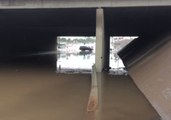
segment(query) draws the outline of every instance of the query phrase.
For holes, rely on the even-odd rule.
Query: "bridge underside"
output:
[[[13,61],[14,59],[17,61],[25,60],[39,63],[39,62],[44,60],[43,64],[55,64],[56,60],[54,55],[46,56],[34,56],[31,60],[26,57],[20,60],[21,56],[25,56],[46,51],[54,51],[56,48],[56,36],[95,36],[103,34],[104,40],[99,38],[96,42],[101,41],[99,49],[103,49],[108,51],[104,54],[108,54],[109,46],[109,36],[139,36],[139,38],[134,41],[118,53],[129,71],[129,73],[135,82],[154,107],[165,120],[170,120],[171,118],[170,108],[171,98],[171,82],[169,81],[171,69],[169,65],[171,48],[170,40],[171,24],[171,7],[164,7],[131,7],[105,8],[99,12],[99,17],[96,13],[96,8],[84,8],[52,9],[0,9],[0,61]],[[98,22],[97,18],[101,18],[100,22],[104,25],[97,24]],[[98,27],[101,27],[100,32],[97,32]],[[103,47],[103,41],[107,47]],[[99,54],[99,58],[104,57]],[[108,56],[104,55],[105,60]]]
[[[96,19],[96,8],[72,8],[64,9],[59,9],[0,9],[0,27],[1,25],[0,31],[8,33],[9,32],[17,33],[18,32],[25,32],[29,33],[34,32],[34,33],[39,32],[45,32],[50,33],[56,35],[84,35],[91,36],[95,35]],[[167,14],[171,12],[171,7],[125,7],[123,8],[104,8],[104,13],[105,25],[107,34],[112,36],[123,35],[135,35],[139,36],[160,34],[165,32],[170,31],[170,27],[171,21],[170,22],[171,14]]]
[[[37,53],[45,51],[52,51],[56,49],[56,37],[59,36],[94,36],[96,35],[96,8],[75,8],[61,9],[56,9],[0,9],[0,37],[1,41],[0,48],[0,57],[4,59],[7,58],[9,61],[9,57],[21,55],[25,54]],[[163,7],[132,7],[104,8],[104,20],[105,36],[138,36],[141,38],[149,38],[142,41],[152,41],[151,37],[158,36],[164,33],[169,32],[171,28],[169,25],[171,25],[171,15],[166,13],[171,13],[171,7]],[[51,58],[47,59],[50,60]]]

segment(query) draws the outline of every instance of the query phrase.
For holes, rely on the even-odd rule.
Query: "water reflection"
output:
[[[91,38],[90,41],[88,38],[82,39],[83,40],[75,39],[71,40],[71,39],[58,38],[57,55],[57,62],[56,66],[58,71],[91,71],[92,67],[92,66],[95,62],[95,38]],[[117,52],[132,40],[131,38],[117,37],[111,37],[110,42],[110,57],[109,61],[110,61],[109,65],[111,69],[109,70],[114,74],[127,74],[127,72],[125,69],[125,67],[122,61],[117,54]],[[88,41],[89,40],[89,42],[85,42]]]
[[[81,51],[77,53],[58,53],[57,56],[57,70],[60,71],[65,71],[63,70],[67,71],[65,70],[69,71],[74,70],[77,71],[75,70],[79,71],[81,70],[84,71],[91,71],[91,68],[92,66],[95,62],[95,53],[87,51],[85,52]]]
[[[71,52],[72,53],[66,52],[58,52],[57,57],[57,61],[56,68],[57,66],[57,71],[62,72],[67,71],[82,72],[86,72],[84,71],[90,72],[93,64],[95,63],[95,55],[94,51],[80,51],[78,52],[73,53]],[[119,59],[119,58],[116,54],[112,53],[110,53],[110,65],[111,69],[110,71],[114,72],[112,73],[122,74],[126,72],[124,69],[124,66],[121,59]]]

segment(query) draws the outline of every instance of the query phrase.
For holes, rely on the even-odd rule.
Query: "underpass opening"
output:
[[[0,66],[2,65],[6,67],[6,64],[11,67],[14,63],[14,67],[17,68],[21,65],[22,67],[25,66],[37,68],[46,66],[51,69],[56,70],[56,36],[63,35],[69,36],[75,35],[82,36],[80,35],[89,36],[95,36],[95,25],[96,13],[95,8],[70,8],[66,9],[60,8],[52,8],[44,9],[46,8],[30,9],[24,9],[20,8],[18,9],[0,9],[0,38],[1,42],[0,47]]]
[[[118,55],[118,52],[121,50],[131,42],[137,38],[139,37],[137,36],[111,36],[110,39],[110,46],[109,65],[111,69],[110,68],[110,73],[117,75],[123,75],[123,74],[127,75],[127,71],[125,66],[122,60]]]
[[[57,37],[57,59],[56,64],[57,72],[68,72],[75,73],[80,72],[87,73],[91,72],[92,68],[92,66],[95,62],[95,44],[96,38],[92,36],[61,36]]]

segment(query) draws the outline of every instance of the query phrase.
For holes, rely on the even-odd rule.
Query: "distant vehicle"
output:
[[[86,46],[80,46],[79,50],[80,49],[82,51],[87,51],[85,50],[89,51],[92,51],[93,49],[93,48]]]

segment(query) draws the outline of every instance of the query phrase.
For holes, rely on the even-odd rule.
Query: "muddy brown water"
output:
[[[71,75],[59,74],[48,72],[20,72],[21,71],[13,72],[1,72],[0,75],[0,120],[83,120],[85,117],[86,108],[90,89],[90,75]]]
[[[90,91],[91,83],[91,74],[57,74],[53,71],[31,70],[0,70],[0,120],[85,120],[87,115],[86,110]],[[100,100],[101,108],[101,120],[158,120],[159,116],[142,94],[136,87],[132,81],[128,76],[120,76],[104,75],[102,78],[101,101]]]

